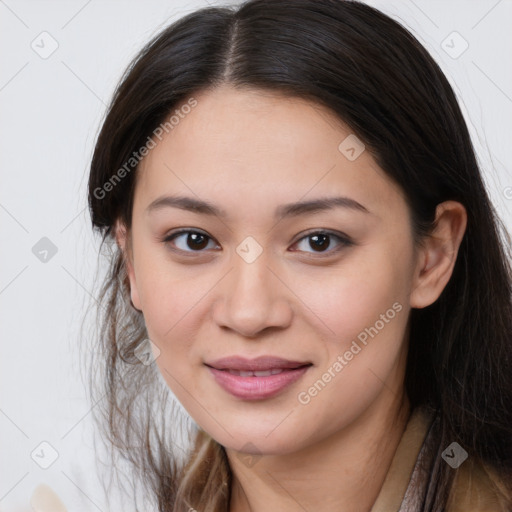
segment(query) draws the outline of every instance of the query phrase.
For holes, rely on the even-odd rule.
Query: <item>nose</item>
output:
[[[213,306],[213,317],[217,325],[234,331],[245,337],[252,338],[259,336],[266,329],[276,328],[283,329],[290,325],[293,315],[293,311],[290,300],[293,294],[286,285],[282,276],[268,266],[268,260],[262,255],[250,264],[235,254],[234,267],[221,282],[217,291],[219,295]]]

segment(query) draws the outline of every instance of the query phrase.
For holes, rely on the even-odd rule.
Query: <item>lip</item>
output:
[[[220,370],[260,371],[275,369],[293,369],[312,363],[309,361],[293,361],[274,356],[261,356],[253,359],[249,359],[238,356],[230,356],[213,361],[204,363],[208,366]]]
[[[237,357],[232,357],[220,359],[211,363],[205,363],[217,383],[226,391],[238,398],[248,400],[260,400],[274,397],[303,376],[312,365],[308,362],[291,361],[274,357],[264,356],[253,360]],[[282,370],[281,373],[267,376],[241,376],[230,373],[229,369],[237,371],[257,371]]]

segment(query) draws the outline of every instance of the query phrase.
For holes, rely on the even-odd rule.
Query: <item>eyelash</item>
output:
[[[310,231],[305,234],[298,240],[293,245],[297,244],[303,240],[316,235],[325,235],[339,239],[340,246],[336,249],[325,252],[317,252],[315,258],[329,257],[339,252],[344,248],[354,245],[354,242],[348,237],[342,233],[328,230],[318,230],[314,231]],[[215,240],[202,231],[187,229],[183,229],[166,235],[161,241],[166,245],[170,245],[171,241],[181,235],[192,233],[202,235],[211,240]],[[194,251],[190,250],[186,251],[171,246],[172,251],[191,256],[195,253],[199,253],[204,252],[204,250]],[[307,253],[310,254],[316,254],[314,253]]]

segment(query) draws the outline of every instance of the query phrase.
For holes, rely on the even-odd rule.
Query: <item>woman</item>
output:
[[[98,357],[93,363],[104,377],[92,400],[107,396],[103,412],[108,440],[133,464],[161,511],[402,511],[512,510],[512,276],[499,221],[485,190],[467,128],[453,92],[438,66],[409,31],[382,13],[362,3],[339,0],[252,0],[236,8],[204,8],[183,18],[157,35],[131,64],[116,91],[97,140],[89,178],[89,201],[93,225],[112,248],[110,268],[100,295]],[[185,433],[191,447],[181,446],[175,435],[181,414],[171,406],[170,390],[192,419]]]

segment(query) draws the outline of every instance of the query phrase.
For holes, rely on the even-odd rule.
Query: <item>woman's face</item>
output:
[[[196,103],[163,135],[139,166],[133,211],[130,276],[132,302],[142,311],[150,338],[160,352],[155,362],[168,385],[198,425],[225,447],[256,453],[288,453],[308,446],[344,429],[370,407],[393,402],[401,392],[407,345],[406,329],[417,262],[413,244],[409,212],[400,189],[378,167],[368,151],[327,110],[307,101],[226,86],[194,96]],[[280,361],[260,366],[276,370],[255,376],[234,375],[224,368],[241,369],[240,363],[215,363],[220,359],[234,356],[250,359],[269,356],[293,362],[288,366],[308,365],[300,369],[286,369]],[[314,208],[300,204],[325,200],[324,206]],[[193,203],[207,203],[216,213],[209,213],[206,206],[193,208]],[[173,205],[165,197],[189,198]]]

